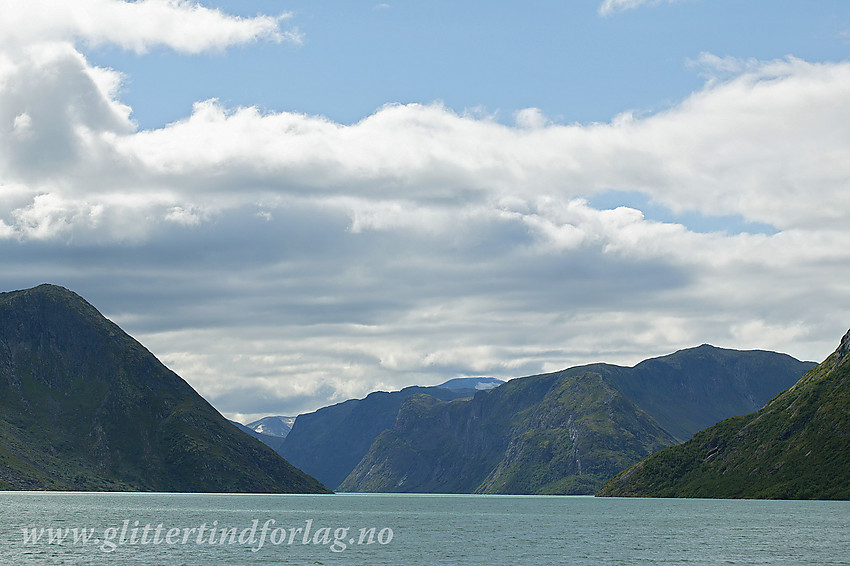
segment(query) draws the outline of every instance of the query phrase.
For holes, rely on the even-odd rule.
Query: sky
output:
[[[54,282],[80,294],[172,368],[226,416],[245,422],[269,414],[294,415],[379,390],[435,384],[460,376],[520,377],[598,361],[624,365],[706,343],[728,348],[772,350],[819,362],[832,352],[850,325],[850,7],[846,0],[597,0],[516,2],[227,0],[4,0],[0,5],[0,291],[11,291]]]

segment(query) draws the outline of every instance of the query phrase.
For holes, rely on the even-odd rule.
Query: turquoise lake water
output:
[[[345,494],[325,496],[287,495],[142,494],[0,492],[0,564],[137,565],[349,565],[584,565],[682,564],[695,565],[827,565],[850,564],[850,502],[719,500],[622,499],[583,497],[526,496]]]

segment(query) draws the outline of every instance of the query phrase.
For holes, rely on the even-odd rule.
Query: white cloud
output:
[[[705,88],[664,112],[642,117],[625,114],[609,123],[558,125],[533,107],[519,112],[512,127],[480,113],[458,113],[440,104],[387,105],[354,125],[343,125],[318,116],[227,107],[217,100],[199,101],[189,117],[155,130],[139,131],[118,95],[123,77],[117,70],[95,68],[71,41],[110,42],[141,51],[160,45],[190,51],[274,36],[277,24],[261,19],[239,20],[183,2],[92,2],[116,15],[86,23],[85,14],[66,18],[62,2],[39,21],[26,22],[23,2],[3,3],[0,27],[15,31],[0,41],[0,246],[3,289],[50,280],[74,288],[123,325],[225,411],[291,413],[369,391],[473,373],[510,377],[592,361],[629,362],[707,341],[723,346],[772,348],[815,359],[823,356],[846,324],[850,256],[847,229],[850,213],[850,63],[816,64],[794,59],[758,63],[702,55],[698,63],[714,71]],[[656,222],[635,208],[595,209],[591,196],[611,190],[636,191],[680,214],[731,215],[776,226],[777,234],[694,233],[684,224]],[[195,29],[198,21],[229,27],[220,42]],[[126,10],[146,23],[118,38]],[[174,27],[155,28],[163,14],[174,16]]]
[[[0,107],[0,143],[3,147],[0,166],[6,165],[5,178],[29,179],[37,183],[54,174],[61,176],[81,165],[89,165],[92,159],[104,157],[104,147],[99,145],[98,137],[106,133],[128,134],[135,128],[130,120],[130,109],[115,98],[120,74],[91,66],[79,52],[66,43],[40,43],[17,50],[15,63],[4,67],[0,83],[0,93],[3,103]]]
[[[680,0],[606,0],[600,5],[599,12],[602,15],[609,15],[616,12],[623,11],[636,8],[643,5],[655,5],[665,2],[671,4]]]
[[[14,118],[13,123],[13,131],[16,135],[25,136],[30,133],[32,125],[32,118],[28,113],[24,112]]]
[[[23,80],[10,82],[2,94],[10,102],[4,106],[7,177],[29,182],[35,195],[59,189],[65,198],[99,202],[108,194],[117,207],[120,193],[134,200],[141,194],[156,194],[149,219],[155,223],[160,206],[224,210],[267,199],[351,197],[377,203],[376,212],[391,203],[453,202],[457,206],[494,206],[508,197],[531,203],[541,196],[567,201],[612,189],[643,192],[675,212],[697,211],[709,215],[736,215],[782,229],[845,225],[850,207],[844,179],[850,177],[850,131],[835,126],[850,118],[850,64],[813,64],[798,60],[768,62],[724,82],[714,83],[667,111],[643,118],[619,119],[609,124],[544,126],[535,112],[535,127],[507,127],[490,119],[460,115],[440,105],[391,105],[348,127],[319,117],[284,112],[263,114],[255,108],[227,109],[214,100],[198,103],[191,117],[157,130],[131,132],[125,109],[99,87],[81,58],[62,57],[28,67]],[[57,83],[27,78],[54,67],[66,74],[59,96]],[[12,135],[13,125],[23,114],[29,115],[27,140]],[[37,162],[39,172],[52,171],[62,180],[47,188],[45,178],[29,178]],[[80,96],[63,96],[74,87]],[[42,107],[32,105],[39,98],[45,99]],[[360,213],[357,230],[367,218]]]
[[[207,215],[191,215],[194,223],[205,222],[210,213],[271,199],[352,197],[366,203],[354,217],[353,231],[386,225],[394,210],[413,209],[438,200],[458,206],[496,207],[510,197],[524,204],[545,197],[565,202],[611,189],[641,191],[676,212],[695,211],[711,215],[735,215],[782,229],[845,225],[850,205],[844,180],[850,176],[850,132],[835,125],[850,119],[850,63],[814,64],[794,59],[742,65],[704,55],[702,60],[730,70],[746,69],[729,80],[712,83],[670,110],[643,118],[616,119],[609,124],[551,125],[535,108],[518,112],[516,129],[490,119],[458,114],[440,105],[389,105],[356,124],[344,126],[319,117],[284,112],[263,114],[254,108],[226,109],[215,101],[197,103],[191,117],[157,130],[135,132],[129,109],[115,97],[122,77],[117,72],[93,67],[70,45],[53,43],[24,49],[17,64],[5,66],[1,89],[0,136],[4,180],[29,187],[30,203],[9,199],[0,214],[11,227],[39,195],[50,194],[74,206],[99,205],[107,216],[126,202],[132,211],[149,208],[138,230],[175,217],[173,210],[207,210]]]
[[[234,17],[187,0],[139,0],[134,2],[115,0],[4,0],[0,5],[0,45],[18,45],[35,42],[54,41],[81,41],[92,44],[113,44],[142,53],[156,46],[163,46],[187,53],[195,53],[263,39],[299,43],[303,40],[298,30],[281,30],[281,23],[290,18],[289,14],[248,18]]]
[[[759,69],[764,66],[764,63],[754,59],[743,60],[739,58],[729,56],[721,57],[709,52],[702,52],[696,60],[687,60],[688,66],[699,71],[702,76],[709,80],[710,84],[721,79],[729,79],[746,72],[758,72]]]
[[[551,123],[539,108],[526,108],[517,112],[515,116],[516,123],[518,127],[532,129],[543,128]]]

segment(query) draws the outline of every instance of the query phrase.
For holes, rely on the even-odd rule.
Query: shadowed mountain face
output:
[[[605,485],[599,495],[619,496],[804,499],[850,499],[850,331],[835,352],[822,363],[807,373],[792,387],[778,395],[758,412],[725,420],[697,434],[689,442],[659,452],[626,470]]]
[[[61,287],[43,285],[33,289],[0,294],[0,488],[19,489],[184,491],[189,492],[328,492],[319,482],[288,464],[269,448],[235,428],[178,376],[161,364],[152,354],[77,295]]]
[[[411,396],[424,393],[440,400],[450,400],[475,395],[475,389],[447,389],[439,387],[423,387],[413,386],[394,392],[373,392],[363,399],[354,399],[320,409],[312,413],[302,414],[297,417],[292,429],[280,446],[275,448],[284,458],[329,486],[335,489],[360,461],[379,434],[392,427],[401,406]]]
[[[285,437],[269,435],[257,432],[247,426],[235,421],[229,421],[237,428],[243,432],[261,441],[262,443],[271,448],[276,452],[278,452],[285,438]]]
[[[812,362],[803,362],[785,354],[757,350],[745,351],[717,348],[708,344],[644,361],[631,368],[609,366],[599,371],[610,379],[622,393],[650,414],[668,431],[681,441],[687,440],[695,433],[728,417],[750,413],[760,408],[779,392],[789,387],[816,364]]]
[[[726,350],[705,345],[643,362],[632,368],[603,364],[575,367],[557,373],[516,379],[489,391],[478,392],[472,400],[443,403],[421,397],[410,398],[402,407],[392,428],[379,435],[369,450],[338,489],[347,491],[534,493],[594,493],[608,478],[656,450],[683,441],[702,427],[762,405],[814,365],[772,352]]]
[[[380,435],[367,454],[338,489],[345,491],[483,493],[585,493],[595,491],[603,481],[632,462],[676,441],[654,421],[626,398],[598,373],[589,372],[573,377],[562,372],[511,381],[495,389],[477,394],[472,400],[441,403],[428,396],[411,397],[401,409],[394,427]]]

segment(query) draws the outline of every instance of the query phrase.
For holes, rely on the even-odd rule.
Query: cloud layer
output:
[[[297,30],[283,30],[280,26],[281,22],[290,18],[290,14],[249,18],[238,18],[187,0],[138,0],[134,2],[111,0],[77,0],[70,2],[59,0],[10,0],[0,4],[0,17],[3,33],[0,43],[8,47],[37,42],[53,41],[82,42],[89,45],[111,44],[143,54],[154,47],[167,47],[183,53],[198,53],[212,49],[221,49],[234,45],[260,40],[301,42],[301,36]]]
[[[738,62],[705,54],[698,63],[710,76],[704,88],[665,111],[646,116],[622,115],[607,123],[555,124],[533,108],[518,112],[515,125],[454,111],[440,104],[389,104],[351,126],[316,116],[228,107],[215,100],[199,101],[189,117],[156,130],[138,130],[119,96],[122,74],[90,65],[80,45],[107,41],[140,52],[160,45],[191,53],[259,39],[297,39],[281,29],[282,18],[238,19],[185,2],[87,0],[82,9],[45,1],[4,3],[0,11],[0,249],[4,290],[49,281],[74,288],[138,338],[228,414],[295,413],[377,389],[435,383],[458,375],[485,374],[510,377],[600,360],[627,363],[707,341],[723,346],[771,348],[818,361],[848,326],[850,130],[850,64],[785,60]],[[773,234],[695,231],[685,223],[660,222],[631,207],[595,208],[592,199],[614,191],[638,192],[673,214],[739,218],[775,227]],[[26,21],[24,6],[44,15]]]

